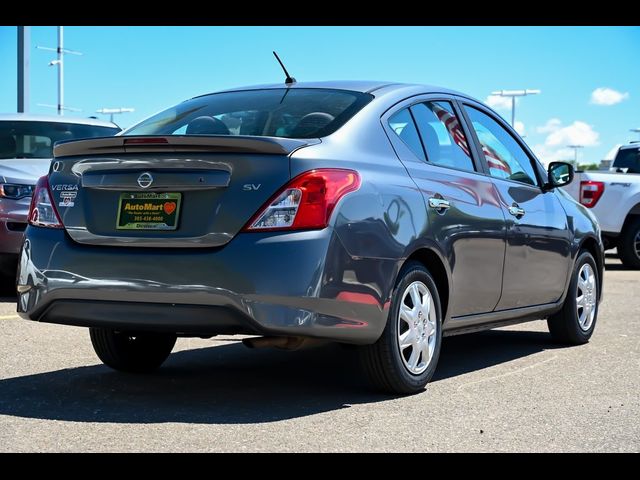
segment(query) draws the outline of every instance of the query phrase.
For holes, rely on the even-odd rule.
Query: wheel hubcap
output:
[[[640,229],[636,234],[634,241],[634,246],[635,252],[637,257],[640,258]]]
[[[577,287],[576,302],[578,321],[580,328],[584,331],[589,330],[592,324],[596,314],[597,292],[597,286],[596,277],[592,267],[588,264],[584,264],[579,271]]]
[[[437,322],[435,306],[431,295],[427,287],[424,283],[417,281],[410,284],[402,294],[397,331],[398,344],[403,362],[408,371],[416,376],[422,373],[429,367],[435,349],[437,338]]]

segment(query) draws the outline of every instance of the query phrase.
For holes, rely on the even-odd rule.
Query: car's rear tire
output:
[[[93,347],[97,355],[104,364],[116,370],[127,372],[140,373],[149,372],[158,368],[169,356],[175,344],[177,338],[175,334],[155,333],[134,334],[103,328],[90,328],[90,336]]]
[[[573,271],[567,294],[562,309],[547,320],[550,333],[555,340],[562,343],[575,345],[587,343],[592,336],[596,323],[598,311],[598,301],[600,289],[600,282],[597,265],[592,255],[586,251],[582,251],[578,256]]]
[[[368,376],[375,387],[384,391],[396,394],[410,394],[423,390],[435,371],[439,356],[442,339],[442,311],[437,287],[430,273],[419,262],[410,262],[402,270],[393,292],[389,314],[385,328],[381,336],[374,344],[360,347],[362,363]],[[414,304],[413,298],[418,298],[418,305]]]
[[[640,217],[638,217],[628,223],[623,230],[618,240],[618,250],[619,256],[624,266],[630,269],[640,269]]]

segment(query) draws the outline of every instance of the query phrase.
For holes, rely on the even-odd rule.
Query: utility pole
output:
[[[64,74],[63,39],[63,26],[58,26],[58,41],[57,54],[58,76],[58,104],[57,106],[58,114],[62,116],[64,113],[63,109],[64,101]]]
[[[577,145],[569,145],[566,147],[574,149],[574,160],[576,168],[577,168],[578,164],[578,149],[583,148],[584,148],[584,145],[580,145],[576,144]]]
[[[511,97],[511,127],[515,128],[515,104],[516,97],[529,95],[540,94],[542,90],[536,89],[525,89],[521,90],[505,90],[495,91],[491,92],[491,95],[506,97]]]
[[[30,52],[30,26],[17,26],[17,57],[18,61],[17,70],[17,85],[18,89],[17,96],[17,112],[24,113],[28,112],[29,108],[29,74]]]
[[[119,114],[131,112],[133,112],[136,110],[133,108],[126,107],[122,107],[120,108],[104,108],[97,110],[96,109],[96,113],[105,114],[109,114],[110,116],[110,122],[114,123],[113,122],[113,115],[115,114]]]
[[[56,107],[59,115],[64,115],[64,110],[78,110],[64,106],[64,55],[67,54],[82,55],[82,53],[77,51],[66,49],[64,47],[64,33],[63,26],[57,26],[58,40],[58,44],[57,48],[37,46],[38,49],[53,51],[57,52],[57,59],[49,62],[49,66],[58,65],[58,102]],[[49,105],[41,105],[44,106],[51,106]]]

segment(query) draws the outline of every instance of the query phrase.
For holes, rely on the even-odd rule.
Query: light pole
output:
[[[538,89],[524,89],[522,90],[503,90],[495,91],[491,92],[491,95],[506,97],[511,97],[511,126],[515,129],[515,101],[516,97],[538,94],[542,91]]]
[[[640,134],[640,128],[634,128],[629,130],[632,132],[634,132]]]
[[[18,35],[17,48],[18,65],[17,79],[18,83],[17,102],[17,112],[24,113],[28,111],[29,107],[29,86],[30,46],[30,26],[18,26]]]
[[[131,112],[133,112],[136,110],[134,108],[122,107],[120,108],[104,108],[97,110],[96,109],[96,113],[105,114],[109,114],[110,116],[110,120],[113,124],[113,115],[115,114],[119,114]]]
[[[577,168],[578,164],[578,149],[583,148],[584,148],[584,145],[580,145],[576,144],[577,145],[570,145],[566,146],[569,148],[573,148],[574,150],[574,159],[575,165]]]
[[[58,26],[58,44],[57,48],[37,46],[36,48],[44,50],[53,51],[57,52],[57,59],[52,61],[47,65],[51,66],[58,65],[58,102],[57,107],[58,115],[63,115],[65,110],[78,110],[64,106],[64,54],[82,55],[82,53],[77,51],[66,49],[64,47],[64,35],[63,26]],[[49,105],[41,105],[44,106],[51,106]]]

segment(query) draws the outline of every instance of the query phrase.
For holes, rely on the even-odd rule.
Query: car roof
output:
[[[385,92],[389,92],[395,90],[406,90],[412,88],[419,88],[424,93],[444,93],[462,96],[472,98],[465,94],[439,86],[418,84],[393,82],[389,81],[355,80],[339,80],[335,81],[298,82],[288,85],[283,83],[255,85],[227,89],[216,92],[212,92],[198,97],[218,93],[240,91],[268,89],[279,89],[286,88],[299,89],[310,88],[347,90],[365,93],[371,93],[384,88]]]
[[[640,142],[638,141],[634,141],[629,144],[623,145],[619,148],[620,150],[629,149],[640,149]]]
[[[0,121],[29,121],[54,123],[64,123],[86,125],[106,127],[117,128],[121,128],[112,122],[111,122],[98,119],[66,116],[46,115],[23,113],[0,113]]]

